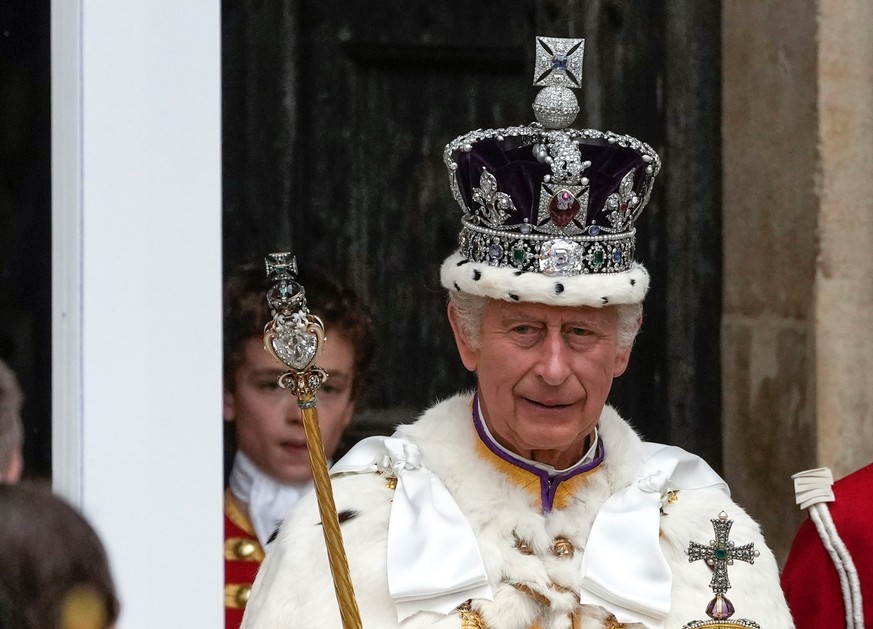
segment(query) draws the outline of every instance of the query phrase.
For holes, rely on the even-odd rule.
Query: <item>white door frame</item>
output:
[[[223,626],[221,351],[221,140],[220,1],[214,0],[52,0],[52,160],[53,382],[52,462],[54,489],[84,511],[105,542],[122,605],[119,629]]]

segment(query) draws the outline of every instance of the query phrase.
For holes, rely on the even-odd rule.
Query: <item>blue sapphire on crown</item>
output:
[[[557,86],[573,88],[579,88],[581,84],[582,70],[584,51],[584,40],[571,38],[536,37],[535,50],[534,86]]]

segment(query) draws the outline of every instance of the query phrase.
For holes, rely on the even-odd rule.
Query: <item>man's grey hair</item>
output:
[[[23,429],[20,411],[23,403],[23,395],[17,379],[14,372],[0,359],[0,471],[8,469],[14,454],[22,445],[23,439]]]
[[[449,292],[449,300],[454,306],[457,314],[458,322],[465,337],[473,347],[478,347],[480,340],[480,326],[485,307],[490,298],[459,291]],[[639,331],[642,318],[642,304],[622,304],[614,306],[617,310],[618,320],[618,334],[617,343],[619,349],[627,349],[631,348]]]

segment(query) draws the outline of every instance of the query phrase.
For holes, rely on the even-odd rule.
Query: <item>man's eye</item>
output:
[[[345,392],[346,388],[342,385],[332,384],[325,384],[319,389],[323,394],[331,396],[337,396],[341,395]]]
[[[575,336],[586,336],[592,333],[589,329],[579,327],[575,327],[570,329],[570,333]]]
[[[264,382],[260,384],[260,388],[266,390],[272,391],[273,390],[277,390],[281,388],[279,385],[277,380],[270,380]]]
[[[518,325],[513,328],[513,332],[524,335],[533,333],[535,330],[533,326],[527,325]]]

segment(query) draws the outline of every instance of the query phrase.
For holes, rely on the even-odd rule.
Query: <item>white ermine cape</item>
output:
[[[604,460],[599,466],[564,483],[564,497],[550,510],[544,510],[539,483],[524,482],[524,474],[485,448],[471,418],[471,395],[460,395],[435,405],[413,424],[401,426],[392,438],[370,438],[371,464],[355,469],[357,447],[332,469],[334,496],[364,629],[614,629],[680,629],[693,620],[707,620],[706,607],[713,598],[713,570],[702,560],[689,562],[689,542],[710,545],[721,512],[733,523],[728,536],[738,549],[751,542],[758,553],[752,565],[740,557],[728,566],[729,588],[725,594],[737,612],[730,620],[749,619],[764,629],[790,629],[794,627],[779,585],[779,569],[756,524],[729,496],[720,480],[703,462],[679,449],[646,444],[612,408],[605,407],[598,426]],[[242,629],[342,629],[314,493],[307,495],[289,515],[259,572],[246,611]]]

